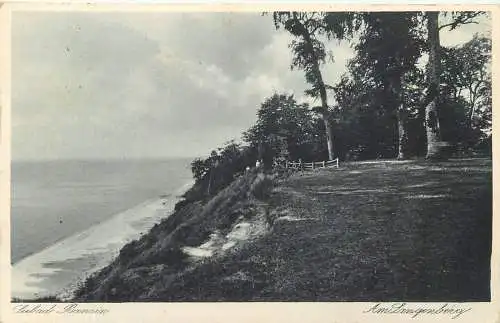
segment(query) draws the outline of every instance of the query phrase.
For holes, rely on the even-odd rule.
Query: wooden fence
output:
[[[304,170],[313,170],[319,168],[335,167],[338,168],[339,166],[339,160],[337,157],[336,159],[327,161],[318,162],[314,162],[304,163],[301,161],[296,162],[286,161],[282,164],[286,169],[291,168],[291,169]]]

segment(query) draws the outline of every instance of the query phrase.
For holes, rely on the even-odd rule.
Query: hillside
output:
[[[423,161],[383,161],[348,163],[341,165],[340,169],[320,169],[308,172],[299,172],[283,179],[273,179],[274,186],[271,190],[271,178],[255,171],[243,175],[208,201],[189,201],[138,241],[128,244],[113,263],[85,282],[77,293],[75,301],[388,301],[489,301],[492,204],[491,160],[470,159],[431,163]]]

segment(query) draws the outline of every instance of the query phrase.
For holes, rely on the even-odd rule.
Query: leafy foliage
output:
[[[306,160],[325,159],[324,140],[323,131],[318,125],[320,122],[314,115],[306,104],[298,104],[293,96],[289,96],[282,94],[275,94],[263,102],[257,114],[258,118],[256,124],[243,134],[244,140],[252,146],[260,148],[265,164],[270,164],[274,158],[279,157],[287,158],[293,160],[301,159]]]
[[[447,23],[443,24],[439,26],[439,30],[446,28],[450,30],[454,30],[462,25],[469,24],[477,24],[476,18],[477,18],[486,14],[486,12],[480,11],[454,11],[452,12],[443,12],[443,16],[451,20]]]
[[[330,115],[330,106],[328,105],[327,90],[333,88],[325,83],[320,68],[320,64],[326,63],[326,53],[324,44],[318,37],[329,33],[323,20],[325,14],[314,12],[293,12],[275,12],[273,15],[275,26],[278,30],[282,26],[296,38],[289,45],[293,53],[293,58],[291,68],[295,67],[304,70],[306,82],[311,85],[311,88],[306,90],[305,94],[316,99],[321,99],[321,106],[316,107],[314,111],[319,112],[323,120],[325,131],[328,154],[330,160],[334,159],[335,153],[332,126]]]
[[[245,171],[246,167],[254,164],[257,158],[257,154],[254,147],[244,146],[233,141],[230,141],[224,146],[212,151],[208,158],[197,158],[192,161],[191,166],[191,170],[201,192],[199,195],[207,194],[211,196],[232,182],[234,178]]]
[[[289,45],[293,54],[291,69],[297,68],[305,71],[305,80],[313,87],[305,92],[312,97],[319,97],[321,88],[326,86],[325,85],[318,65],[326,63],[326,59],[327,55],[324,44],[318,37],[326,33],[326,31],[321,19],[322,14],[315,12],[275,12],[273,15],[276,29],[282,27],[295,37]]]
[[[443,70],[442,77],[444,92],[454,100],[461,100],[464,106],[467,121],[464,125],[466,130],[478,129],[487,133],[491,131],[491,44],[491,40],[485,37],[481,37],[476,34],[473,39],[461,46],[442,49],[442,60]]]
[[[393,158],[398,153],[398,118],[402,119],[407,132],[406,147],[409,156],[423,156],[426,152],[425,107],[432,95],[429,90],[429,77],[418,63],[424,53],[429,52],[427,16],[425,12],[273,12],[273,21],[276,28],[286,30],[293,38],[289,45],[293,55],[291,68],[303,70],[309,87],[305,94],[321,100],[321,105],[315,106],[297,102],[294,96],[276,93],[265,99],[258,110],[256,123],[243,133],[244,144],[238,144],[233,141],[213,151],[209,157],[195,159],[190,166],[202,192],[213,194],[262,158],[268,168],[276,158],[309,161],[320,161],[328,158],[328,133],[335,139],[335,154],[341,158],[348,159]],[[468,43],[451,48],[440,47],[440,80],[439,119],[443,140],[450,142],[457,150],[482,149],[487,151],[491,140],[491,39],[477,35]],[[319,67],[334,57],[325,44],[325,39],[351,40],[357,55],[349,63],[347,72],[336,85],[325,84]],[[440,14],[447,21],[436,28],[442,30],[455,29],[464,24],[474,23],[483,12],[450,12]],[[330,106],[326,100],[326,91],[333,91],[336,103]],[[336,124],[332,129],[325,129],[328,124]]]
[[[419,22],[416,15],[410,12],[374,12],[358,14],[356,19],[362,21],[362,29],[357,29],[360,34],[358,43],[355,47],[357,55],[349,62],[348,71],[335,88],[336,98],[339,105],[347,136],[351,137],[349,147],[345,153],[354,159],[383,157],[387,158],[394,157],[398,140],[398,119],[406,129],[406,119],[410,109],[419,98],[415,90],[416,76],[420,76],[416,67],[417,60],[420,56],[425,44],[422,38],[421,31],[418,27]]]

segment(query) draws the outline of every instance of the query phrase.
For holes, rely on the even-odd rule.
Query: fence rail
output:
[[[296,162],[290,161],[285,161],[285,162],[281,164],[287,169],[289,168],[294,169],[307,170],[311,170],[319,168],[335,167],[338,168],[339,166],[339,159],[337,158],[333,160],[324,161],[320,162],[314,162],[304,163],[301,161]]]

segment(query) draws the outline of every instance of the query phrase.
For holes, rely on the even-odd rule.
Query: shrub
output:
[[[179,201],[175,204],[174,211],[178,211],[182,208],[190,203],[191,202],[185,199],[183,199]]]
[[[120,251],[120,258],[127,260],[129,260],[136,256],[137,252],[137,246],[139,245],[139,241],[137,240],[133,240],[125,245]]]
[[[232,141],[223,147],[213,151],[209,157],[205,159],[198,158],[192,161],[191,168],[193,175],[196,180],[196,192],[190,192],[190,195],[196,195],[196,199],[198,200],[207,195],[212,196],[229,185],[234,179],[245,172],[246,167],[255,164],[257,157],[257,153],[255,147],[246,146],[242,146]],[[189,199],[187,193],[185,198]]]
[[[271,191],[273,187],[273,182],[270,176],[261,173],[257,175],[257,176],[253,182],[250,187],[250,191],[252,195],[258,199],[262,200],[268,198],[270,195]]]
[[[179,269],[185,267],[188,256],[178,247],[171,247],[166,249],[157,249],[154,253],[150,255],[146,258],[141,260],[134,263],[134,267],[150,266],[155,265],[163,264],[174,269]]]

